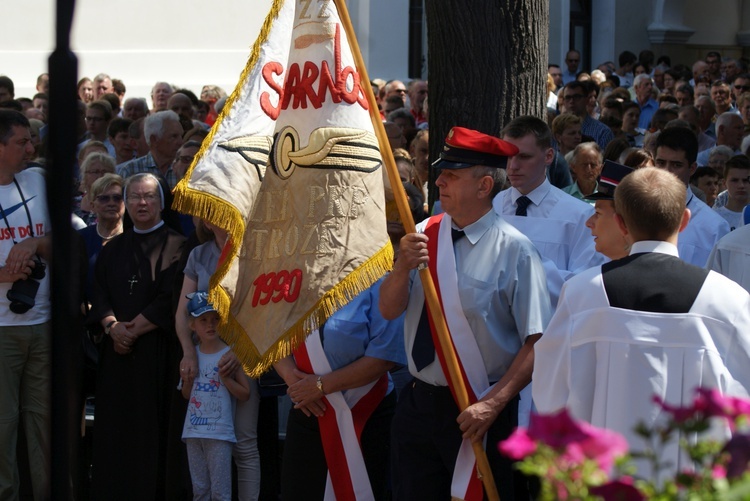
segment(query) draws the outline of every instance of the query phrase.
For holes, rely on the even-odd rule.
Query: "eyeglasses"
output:
[[[123,199],[122,195],[116,194],[114,195],[100,195],[96,197],[96,199],[99,203],[104,204],[110,203],[111,200],[115,203],[119,203],[123,201]]]
[[[92,117],[86,116],[85,119],[85,121],[90,122],[98,122],[105,121],[105,118],[101,117]]]
[[[750,91],[750,85],[734,85],[734,89],[738,90],[749,91]]]
[[[136,202],[144,201],[150,203],[157,201],[160,197],[155,193],[150,193],[142,194],[132,193],[127,195],[127,202]]]
[[[573,95],[568,95],[564,96],[563,100],[566,101],[574,101],[580,99],[584,97],[584,95],[580,94],[577,94]]]

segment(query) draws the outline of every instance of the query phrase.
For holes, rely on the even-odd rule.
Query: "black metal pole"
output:
[[[73,177],[77,138],[76,125],[77,59],[70,49],[70,38],[75,0],[58,0],[56,16],[56,47],[49,59],[50,89],[49,136],[49,150],[46,179],[53,240],[53,258],[51,264],[52,350],[52,388],[51,392],[52,422],[50,498],[68,500],[73,498],[72,485],[77,455],[77,431],[80,427],[81,411],[78,405],[80,399],[77,391],[80,367],[74,362],[81,345],[80,294],[76,292],[80,285],[74,273],[78,260],[72,250],[71,202],[73,194]]]

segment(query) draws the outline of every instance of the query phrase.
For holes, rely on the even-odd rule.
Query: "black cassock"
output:
[[[92,496],[93,500],[147,500],[163,498],[168,423],[170,399],[179,378],[175,357],[177,347],[171,298],[173,286],[185,238],[164,225],[149,234],[139,234],[130,229],[111,241],[102,249],[95,266],[95,293],[89,321],[100,323],[105,316],[113,315],[120,321],[129,321],[141,314],[158,327],[138,338],[129,354],[121,355],[114,351],[112,339],[107,335],[104,339],[97,376],[94,433]]]

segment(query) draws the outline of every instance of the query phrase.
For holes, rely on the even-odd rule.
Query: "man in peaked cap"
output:
[[[595,242],[596,251],[612,260],[623,258],[629,253],[631,243],[630,239],[621,233],[614,218],[615,211],[614,204],[614,193],[616,188],[625,176],[633,172],[632,168],[605,159],[598,183],[598,191],[584,198],[586,200],[595,202],[595,213],[586,221],[586,225],[590,230]]]
[[[566,282],[562,289],[557,309],[540,342],[535,345],[534,380],[533,399],[540,413],[551,414],[565,407],[575,418],[621,433],[628,440],[631,451],[642,452],[651,444],[634,430],[639,422],[650,428],[665,419],[653,397],[677,407],[692,405],[695,388],[712,389],[722,394],[747,398],[750,392],[750,295],[737,284],[717,273],[686,263],[677,256],[678,235],[688,224],[691,214],[685,206],[686,192],[684,184],[673,174],[654,167],[644,167],[625,176],[614,191],[617,226],[633,242],[628,256],[585,271]],[[661,479],[689,466],[673,440],[660,451]],[[652,471],[647,461],[637,463],[639,478],[650,478]]]
[[[551,308],[540,256],[530,241],[491,210],[508,158],[517,154],[517,148],[501,139],[461,127],[453,127],[449,133],[442,153],[432,167],[441,170],[436,182],[445,214],[431,217],[401,239],[399,257],[381,289],[380,308],[384,318],[393,319],[406,311],[404,332],[409,371],[415,379],[402,391],[392,426],[392,474],[395,500],[428,499],[481,499],[481,484],[477,479],[471,442],[484,440],[491,468],[502,499],[527,498],[525,481],[512,470],[510,460],[499,455],[496,443],[509,435],[517,423],[518,393],[530,380],[534,346],[549,319]],[[437,339],[427,313],[421,281],[416,276],[416,269],[428,265],[438,290],[445,319],[473,404],[461,412],[456,404]]]

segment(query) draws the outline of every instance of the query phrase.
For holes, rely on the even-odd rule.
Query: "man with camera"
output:
[[[49,281],[43,260],[50,258],[51,248],[50,225],[46,202],[45,180],[39,173],[24,170],[34,151],[28,121],[22,114],[11,110],[0,110],[0,445],[0,499],[17,499],[19,495],[19,477],[16,456],[16,449],[19,415],[23,418],[28,447],[30,470],[35,500],[48,497],[50,435],[50,359],[51,355]]]

